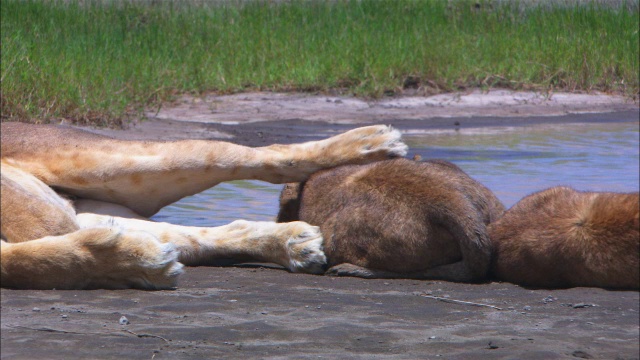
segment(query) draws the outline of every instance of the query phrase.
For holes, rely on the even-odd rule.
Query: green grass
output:
[[[80,123],[115,124],[184,93],[197,95],[212,91],[226,93],[256,90],[293,91],[317,91],[338,90],[346,93],[372,97],[402,93],[405,88],[416,88],[423,93],[447,92],[470,87],[576,91],[600,91],[622,93],[637,99],[639,91],[639,13],[637,0],[618,6],[591,4],[576,6],[523,6],[517,3],[501,5],[486,0],[478,10],[474,2],[434,0],[312,1],[196,3],[187,2],[85,1],[80,5],[75,2],[1,0],[1,94],[2,120],[48,121],[61,118]]]

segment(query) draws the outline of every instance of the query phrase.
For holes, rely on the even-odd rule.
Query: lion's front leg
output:
[[[406,155],[408,146],[402,142],[400,132],[389,126],[381,125],[376,125],[353,129],[344,133],[322,140],[290,145],[273,145],[255,149],[257,157],[261,166],[251,170],[254,174],[246,177],[275,183],[301,182],[305,180],[316,171],[348,164],[364,164]]]
[[[88,289],[97,288],[118,289],[122,288],[167,289],[174,287],[178,276],[182,273],[182,264],[177,262],[178,253],[173,245],[161,243],[150,234],[142,232],[132,231],[124,232],[114,228],[90,228],[59,236],[51,236],[36,240],[13,244],[2,241],[0,255],[1,276],[0,281],[1,286],[25,289]]]
[[[253,259],[275,263],[283,266],[293,272],[301,272],[319,274],[323,273],[327,261],[322,248],[323,239],[319,228],[300,221],[285,223],[263,222],[256,222],[237,220],[228,225],[212,229],[209,235],[214,244],[213,253],[216,257],[228,253],[232,259],[246,257]]]
[[[162,242],[174,244],[179,254],[179,261],[187,265],[206,265],[221,259],[232,259],[240,261],[258,261],[278,264],[293,272],[322,273],[326,264],[326,258],[322,249],[323,240],[319,228],[303,222],[277,223],[271,222],[256,222],[239,220],[227,225],[218,227],[192,227],[112,216],[83,213],[78,215],[79,225],[91,227],[108,225],[120,227],[126,231],[142,231],[151,233]]]

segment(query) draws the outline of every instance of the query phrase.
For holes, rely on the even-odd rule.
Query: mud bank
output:
[[[497,90],[485,91],[474,90],[468,92],[436,95],[427,97],[417,96],[392,97],[375,100],[368,100],[345,96],[330,96],[292,93],[252,93],[220,96],[212,95],[199,98],[183,97],[174,104],[146,114],[148,117],[157,119],[229,124],[297,119],[311,121],[322,121],[334,124],[355,124],[392,119],[402,119],[423,120],[436,118],[467,117],[514,117],[553,116],[572,114],[601,113],[637,109],[638,105],[621,96],[596,93],[590,94],[516,92],[505,90]]]

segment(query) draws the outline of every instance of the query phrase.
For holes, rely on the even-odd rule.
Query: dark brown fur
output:
[[[628,289],[640,289],[640,251],[639,194],[579,192],[566,187],[556,187],[527,196],[506,212],[502,218],[489,226],[489,232],[494,248],[491,273],[497,279],[532,287],[559,288],[582,286]]]
[[[473,281],[485,279],[490,261],[490,244],[485,225],[499,217],[505,209],[497,198],[485,187],[471,178],[456,166],[445,161],[417,162],[404,159],[396,159],[362,166],[345,166],[316,173],[304,185],[291,184],[286,187],[281,196],[281,208],[278,221],[285,222],[299,219],[320,227],[325,239],[325,250],[331,274],[373,277],[438,278],[456,281]]]

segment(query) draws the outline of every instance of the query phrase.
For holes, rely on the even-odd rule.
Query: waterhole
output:
[[[578,190],[626,192],[638,191],[640,186],[639,163],[639,122],[625,123],[541,125],[527,126],[423,131],[404,129],[404,139],[410,147],[409,156],[419,154],[424,159],[436,158],[449,160],[493,191],[506,206],[510,207],[523,197],[533,192],[559,185],[571,186]],[[272,221],[278,212],[278,197],[282,186],[256,181],[235,181],[222,184],[168,206],[154,216],[153,220],[193,226],[220,226],[237,219],[260,221]]]

